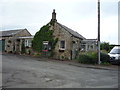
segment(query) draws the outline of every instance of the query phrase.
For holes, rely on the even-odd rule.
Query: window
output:
[[[28,46],[28,40],[25,40],[25,47]]]
[[[32,43],[31,44],[31,40],[25,40],[25,47],[31,47]]]
[[[32,41],[30,40],[28,40],[28,46],[31,47],[32,45]]]
[[[120,54],[120,49],[112,49],[110,52],[110,54]]]
[[[60,42],[60,50],[65,50],[65,41],[63,40],[61,41]]]

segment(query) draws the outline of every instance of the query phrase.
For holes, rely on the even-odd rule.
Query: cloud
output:
[[[2,22],[0,21],[3,25],[0,25],[1,29],[11,29],[22,28],[26,28],[31,32],[29,33],[35,34],[40,28],[41,27],[46,24],[51,20],[51,14],[53,9],[56,9],[57,17],[57,21],[78,32],[82,35],[87,38],[97,38],[97,0],[54,0],[1,0],[0,3],[0,7],[3,9],[0,9],[0,19],[2,18]],[[117,31],[117,8],[118,10],[117,3],[118,5],[117,0],[101,0],[101,40],[104,41],[108,41],[112,43],[115,43],[117,39],[116,35]]]
[[[63,23],[61,22],[63,24],[74,30],[78,32],[86,38],[89,39],[96,39],[97,37],[98,30],[98,26],[97,17],[93,16],[95,17],[92,17],[84,19],[81,20],[76,22],[77,21],[73,22],[67,22],[67,21]],[[110,16],[112,17],[108,16],[110,17],[101,18],[101,30],[100,28],[101,35],[100,33],[101,37],[101,42],[106,41],[106,42],[110,42],[112,44],[118,44],[118,20],[117,15],[115,16]]]
[[[112,16],[114,17],[102,18],[101,21],[101,40],[111,42],[111,43],[115,43],[115,41],[117,45],[118,39],[118,20],[117,16]]]
[[[68,0],[70,1],[66,0],[1,0],[1,2],[96,2],[98,0]],[[117,1],[118,2],[120,0],[99,0],[102,2],[116,2]]]

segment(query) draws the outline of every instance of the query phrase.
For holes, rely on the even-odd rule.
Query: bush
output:
[[[98,53],[96,52],[83,52],[85,53],[80,53],[79,57],[78,58],[78,62],[85,64],[97,64],[98,60]],[[101,53],[100,57],[101,55],[101,59],[102,63],[108,62],[109,58],[110,58],[109,55],[105,54],[106,53]]]
[[[105,53],[101,53],[100,56],[102,63],[107,62],[109,61],[110,57],[109,55]]]
[[[100,49],[102,50],[106,50],[108,52],[110,50],[110,46],[108,42],[102,42],[100,45]]]
[[[80,63],[87,64],[92,64],[92,57],[91,57],[88,55],[84,54],[80,54],[79,57],[79,59],[78,59]]]
[[[101,52],[106,54],[109,53],[105,50],[101,50]]]
[[[33,56],[41,56],[41,53],[35,52],[34,51]]]
[[[105,65],[107,65],[108,66],[112,64],[108,62],[103,62],[100,64]]]

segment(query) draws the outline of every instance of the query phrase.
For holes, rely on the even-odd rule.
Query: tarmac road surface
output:
[[[118,88],[118,70],[106,70],[100,69],[86,68],[69,65],[65,63],[54,62],[52,61],[44,60],[41,58],[36,58],[27,56],[23,56],[10,54],[3,54],[2,57],[2,86],[6,88]]]

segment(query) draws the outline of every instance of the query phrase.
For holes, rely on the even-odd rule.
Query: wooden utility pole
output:
[[[100,0],[98,0],[98,64],[100,64],[101,63],[100,58]]]

